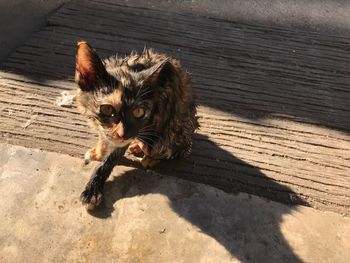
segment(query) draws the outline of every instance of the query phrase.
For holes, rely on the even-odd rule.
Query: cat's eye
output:
[[[107,117],[111,117],[114,116],[115,112],[115,110],[112,105],[106,104],[102,104],[104,105],[100,105],[100,112],[103,116]]]
[[[137,108],[135,108],[132,112],[133,116],[136,118],[142,118],[145,114],[145,112],[143,108],[139,107]]]

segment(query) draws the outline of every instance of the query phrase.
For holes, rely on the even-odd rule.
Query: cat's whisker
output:
[[[157,137],[155,137],[148,135],[139,135],[139,137],[142,137],[144,139],[149,140],[154,143],[155,142],[157,141]]]
[[[140,94],[137,95],[138,98],[142,98],[146,96],[147,95],[153,91],[149,89],[144,89],[144,91]],[[141,90],[140,88],[139,92]]]
[[[152,127],[155,125],[151,123],[151,124],[146,125],[142,128]]]
[[[153,92],[153,90],[149,89],[144,89],[142,93],[139,95],[142,97],[146,95],[148,95],[148,94]]]
[[[136,95],[136,97],[139,97],[139,94],[143,87],[144,86],[141,86],[138,91]]]
[[[148,140],[152,142],[153,143],[155,143],[157,141],[158,137],[157,137],[153,139],[151,135],[144,134],[140,134],[139,133],[138,138],[141,138],[147,141]]]
[[[152,147],[152,145],[148,142],[143,139],[144,138],[137,137],[137,139],[143,143],[145,145],[149,147]]]
[[[139,134],[150,134],[157,135],[158,137],[158,133],[152,129],[148,129],[150,130],[139,130]]]
[[[150,140],[153,142],[155,142],[155,141],[157,138],[157,136],[154,136],[150,134],[139,133],[138,136],[139,137],[140,137],[147,140],[149,139]],[[152,138],[153,137],[155,138]]]
[[[141,128],[140,131],[147,129],[155,129],[153,127],[155,126],[152,124],[148,125],[147,125]]]
[[[148,128],[146,129],[140,129],[139,132],[155,132],[153,128]]]
[[[157,133],[157,130],[156,132],[153,126],[149,126],[151,127],[145,127],[140,129],[139,132],[141,133],[146,132],[153,133]]]
[[[139,134],[142,135],[155,137],[157,138],[161,137],[155,132],[151,131],[139,131],[138,135]]]

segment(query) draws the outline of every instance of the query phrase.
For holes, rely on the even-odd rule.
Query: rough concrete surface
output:
[[[2,217],[0,224],[0,262],[7,262],[256,262],[347,262],[350,257],[350,219],[330,212],[323,212],[301,206],[291,207],[245,194],[231,195],[211,187],[128,167],[117,167],[105,187],[105,200],[100,209],[89,215],[79,202],[79,195],[88,179],[94,164],[84,168],[80,159],[53,153],[0,144],[0,197],[3,201],[0,205],[0,213]]]

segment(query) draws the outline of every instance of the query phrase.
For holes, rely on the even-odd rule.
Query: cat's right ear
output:
[[[92,91],[99,88],[108,78],[108,74],[101,60],[98,56],[96,52],[88,43],[84,41],[77,42],[76,59],[76,64],[75,81],[79,86],[81,90],[86,91]]]

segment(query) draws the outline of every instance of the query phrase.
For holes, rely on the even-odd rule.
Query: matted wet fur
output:
[[[93,160],[103,161],[95,172],[82,195],[82,201],[91,208],[98,204],[101,200],[103,185],[108,176],[99,174],[105,170],[104,166],[111,166],[106,160],[117,159],[125,152],[120,150],[129,147],[130,151],[143,157],[141,162],[144,167],[152,166],[161,160],[171,159],[188,155],[191,150],[193,132],[199,127],[196,115],[196,105],[193,97],[189,74],[182,69],[178,61],[163,54],[156,53],[149,49],[145,49],[143,53],[139,55],[134,52],[129,56],[121,58],[116,55],[102,61],[98,56],[95,50],[82,40],[78,43],[76,57],[76,72],[75,79],[79,86],[77,94],[77,102],[79,111],[88,119],[92,127],[98,131],[99,139],[96,147],[88,150],[85,156],[86,162]]]

